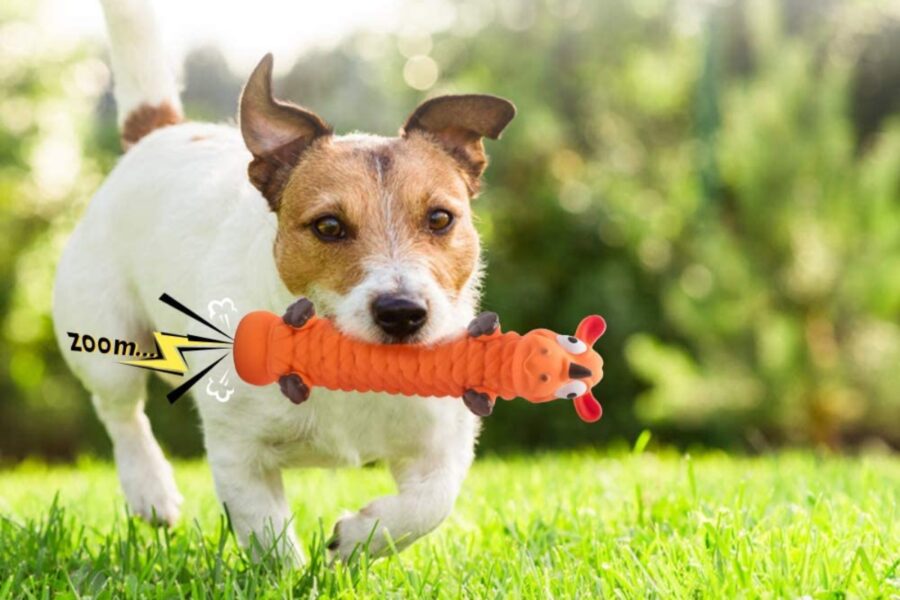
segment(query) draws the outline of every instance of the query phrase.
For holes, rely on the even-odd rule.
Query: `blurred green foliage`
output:
[[[771,1],[706,3],[654,0],[604,2],[500,0],[452,3],[453,27],[431,35],[360,32],[336,48],[306,54],[276,86],[283,96],[313,107],[343,132],[358,129],[391,135],[423,95],[459,91],[486,91],[514,99],[520,113],[500,142],[491,142],[486,190],[476,203],[489,266],[484,305],[502,315],[504,327],[522,330],[540,325],[567,331],[589,312],[605,314],[611,327],[598,346],[606,359],[606,377],[596,391],[606,410],[600,425],[580,425],[567,403],[503,405],[486,425],[482,444],[491,448],[581,445],[631,437],[649,425],[666,441],[736,447],[809,442],[835,446],[877,439],[900,445],[900,326],[900,86],[900,24],[896,3]],[[20,0],[0,6],[0,315],[0,460],[35,453],[59,457],[108,448],[86,394],[61,361],[49,319],[53,270],[65,237],[119,152],[102,48],[67,46],[42,38],[30,4]],[[230,120],[243,75],[231,72],[215,48],[188,56],[184,97],[190,117]],[[148,409],[159,437],[177,454],[195,454],[202,449],[193,410],[186,401],[170,408],[156,383]]]

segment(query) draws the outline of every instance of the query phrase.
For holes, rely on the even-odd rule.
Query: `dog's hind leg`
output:
[[[115,347],[107,353],[87,352],[87,345],[82,343],[81,351],[72,348],[73,341],[68,332],[136,343],[139,351],[152,351],[151,327],[147,324],[107,255],[96,252],[90,245],[73,235],[73,240],[60,262],[54,294],[54,325],[62,353],[72,369],[91,394],[94,406],[111,439],[119,478],[131,511],[149,521],[170,524],[178,519],[181,500],[171,468],[153,435],[148,418],[143,412],[148,371],[118,363],[129,358],[136,348],[120,349]]]
[[[149,522],[171,525],[178,519],[182,500],[175,481],[172,467],[166,459],[152,432],[149,420],[143,410],[145,400],[147,371],[107,361],[105,368],[73,367],[91,393],[93,405],[111,440],[118,476],[131,511]]]
[[[111,440],[118,475],[131,512],[150,522],[171,525],[178,519],[182,500],[175,482],[172,468],[166,459],[152,432],[149,420],[143,410],[147,372],[107,360],[103,367],[82,365],[73,367],[92,394],[93,405]]]
[[[99,416],[111,438],[118,475],[131,511],[149,522],[171,525],[179,518],[182,499],[174,479],[173,469],[164,456],[152,432],[149,421],[143,410],[143,383],[139,389],[121,388],[121,392],[94,394],[92,400]]]

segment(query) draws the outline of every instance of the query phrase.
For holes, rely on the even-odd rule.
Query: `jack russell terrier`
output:
[[[156,302],[163,290],[194,308],[226,295],[243,311],[259,309],[279,311],[301,296],[307,297],[344,332],[365,341],[430,343],[459,334],[475,316],[481,274],[480,247],[470,206],[487,163],[482,137],[497,138],[516,113],[510,101],[488,95],[452,95],[430,99],[415,109],[395,138],[361,134],[338,135],[314,112],[271,96],[272,56],[265,56],[250,76],[239,101],[239,127],[184,121],[175,79],[166,65],[159,30],[146,0],[104,0],[122,141],[126,152],[95,195],[65,248],[57,272],[53,310],[56,334],[62,348],[68,347],[67,331],[108,332],[152,348],[151,331],[189,331],[189,319]],[[332,467],[386,460],[397,483],[397,494],[381,497],[338,521],[328,547],[343,559],[369,540],[369,552],[383,555],[391,543],[401,549],[438,526],[451,510],[472,460],[479,422],[459,398],[427,398],[317,391],[299,407],[286,400],[275,386],[258,388],[240,383],[227,404],[200,393],[196,397],[218,498],[225,505],[242,545],[253,537],[299,561],[302,557],[282,484],[281,469],[296,466]],[[118,475],[132,512],[169,525],[178,518],[181,499],[171,468],[154,437],[143,409],[147,372],[93,354],[63,352],[72,369],[92,395],[92,401],[111,438]]]

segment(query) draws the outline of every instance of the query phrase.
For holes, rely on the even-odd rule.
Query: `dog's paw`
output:
[[[385,528],[378,522],[377,518],[364,514],[365,509],[359,513],[349,514],[339,519],[335,525],[333,533],[327,544],[327,548],[342,560],[346,561],[355,555],[364,552],[371,556],[382,556],[389,547]]]
[[[183,499],[177,488],[171,466],[163,457],[144,456],[139,459],[124,460],[117,458],[120,480],[130,511],[151,524],[171,526],[180,518],[180,507]]]
[[[164,485],[154,486],[146,482],[125,487],[125,493],[131,512],[139,516],[149,523],[156,525],[173,526],[180,517],[180,509],[183,499],[174,484],[170,486]]]
[[[258,563],[267,563],[273,565],[277,565],[291,569],[300,569],[307,563],[306,555],[301,546],[291,525],[289,523],[285,531],[277,532],[270,526],[266,526],[264,530],[258,534],[253,532],[246,541],[242,541],[242,545],[249,549],[252,560]]]

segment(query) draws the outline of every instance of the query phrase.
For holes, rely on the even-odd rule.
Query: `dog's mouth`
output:
[[[377,343],[387,345],[404,345],[423,344],[434,343],[436,340],[427,340],[428,336],[421,332],[412,335],[400,336],[391,335],[383,333],[379,334]]]
[[[426,325],[418,331],[410,335],[392,335],[385,332],[373,321],[368,321],[362,328],[358,319],[341,319],[334,311],[323,310],[318,312],[320,317],[328,319],[344,334],[359,341],[370,344],[391,345],[431,344],[437,342],[430,333],[430,328]]]
[[[386,345],[433,345],[454,339],[463,333],[468,320],[455,315],[451,299],[436,298],[432,295],[412,292],[406,289],[394,290],[387,292],[373,292],[371,288],[364,286],[343,296],[320,292],[316,293],[317,307],[320,316],[330,319],[341,332],[364,343]]]

